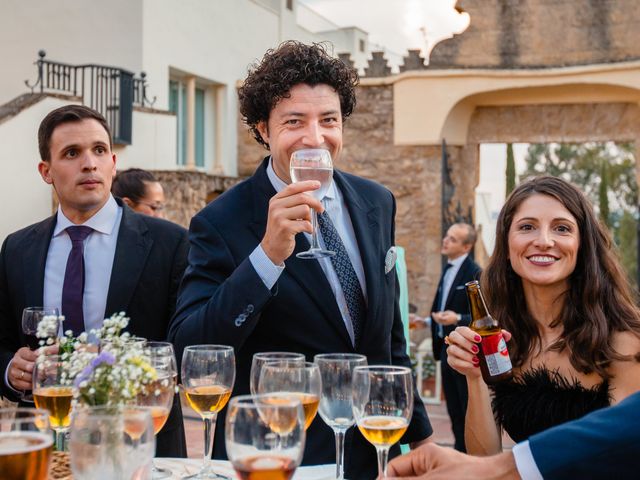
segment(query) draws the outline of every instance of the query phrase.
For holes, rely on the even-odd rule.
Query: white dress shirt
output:
[[[339,235],[344,245],[362,289],[366,305],[367,301],[366,285],[363,266],[353,227],[348,210],[341,192],[333,181],[323,200],[324,207]],[[338,307],[353,344],[355,340],[352,324],[346,300],[336,273],[330,258],[326,257],[317,260],[327,278],[337,302]],[[285,267],[273,264],[259,244],[249,257],[254,268],[269,290],[273,287]],[[279,192],[288,185],[276,175],[270,159],[267,169],[267,175],[275,190]],[[318,228],[318,239],[321,247],[326,248],[321,234]],[[305,236],[311,243],[311,235],[305,232]]]
[[[536,464],[529,445],[529,440],[517,444],[513,447],[512,451],[518,472],[522,480],[544,480]]]
[[[445,309],[446,301],[447,300],[453,283],[463,263],[468,256],[468,254],[464,254],[448,262],[451,266],[445,273],[443,280],[442,287],[442,295],[441,295],[439,308],[441,312]]]
[[[104,319],[108,292],[122,214],[122,207],[119,206],[111,195],[109,199],[101,209],[82,225],[90,227],[94,230],[84,241],[85,284],[83,298],[83,311],[85,330],[100,328]],[[44,306],[61,308],[62,292],[67,260],[72,247],[70,238],[66,231],[67,227],[74,225],[64,214],[59,206],[56,224],[48,251],[45,269],[43,300]]]

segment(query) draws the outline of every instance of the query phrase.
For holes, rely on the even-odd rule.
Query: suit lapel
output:
[[[113,266],[110,281],[106,307],[105,316],[109,316],[116,312],[122,311],[126,312],[137,285],[153,243],[152,239],[146,234],[148,229],[143,220],[118,199],[118,203],[123,209]]]
[[[383,247],[375,242],[381,237],[378,233],[379,227],[380,207],[372,204],[351,185],[346,176],[339,171],[334,171],[334,178],[344,198],[344,202],[348,210],[359,250],[364,271],[367,295],[367,318],[363,330],[363,339],[368,330],[375,327],[374,322],[379,304],[382,286],[384,279],[383,273],[384,256]]]
[[[56,215],[55,215],[41,222],[33,229],[24,245],[24,249],[22,253],[23,261],[25,288],[24,292],[25,298],[25,306],[43,306],[43,301],[44,281],[45,269],[48,251],[56,221]]]
[[[346,342],[351,345],[349,334],[343,321],[330,285],[318,261],[300,259],[296,257],[296,253],[307,250],[310,245],[303,233],[296,235],[296,245],[293,253],[285,262],[286,268],[284,274],[288,274],[294,279],[313,301],[317,308]],[[250,226],[258,241],[263,239],[266,229],[269,199],[276,193],[266,173],[269,157],[267,157],[252,176],[252,188],[254,200],[253,207],[253,220]]]

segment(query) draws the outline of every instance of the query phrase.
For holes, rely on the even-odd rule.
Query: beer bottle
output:
[[[479,365],[485,383],[492,384],[512,377],[512,366],[505,341],[498,323],[489,313],[478,281],[474,280],[465,284],[470,306],[472,320],[469,327],[482,337],[479,347],[478,357],[480,361]]]

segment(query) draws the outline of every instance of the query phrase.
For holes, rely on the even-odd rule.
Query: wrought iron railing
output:
[[[57,93],[75,96],[82,98],[82,103],[100,112],[106,119],[111,129],[114,143],[121,144],[131,144],[133,107],[135,105],[144,107],[153,105],[155,98],[150,102],[146,96],[146,73],[141,73],[140,78],[134,78],[134,74],[121,68],[91,64],[79,65],[72,65],[53,61],[45,60],[46,52],[41,49],[38,53],[39,58],[36,62],[38,73],[38,77],[35,83],[31,84],[25,80],[25,84],[30,88],[33,94],[37,89],[40,93]]]

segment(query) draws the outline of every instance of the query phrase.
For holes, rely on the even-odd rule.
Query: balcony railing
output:
[[[143,107],[152,106],[155,98],[150,102],[146,96],[146,76],[143,71],[138,79],[130,72],[121,68],[91,64],[79,65],[71,65],[55,61],[45,60],[46,52],[42,50],[38,52],[39,58],[36,62],[38,73],[37,81],[32,86],[27,80],[25,83],[33,93],[37,90],[41,93],[55,93],[71,95],[82,98],[82,103],[98,111],[105,117],[112,131],[113,142],[117,144],[132,144],[132,121],[134,105]]]

